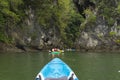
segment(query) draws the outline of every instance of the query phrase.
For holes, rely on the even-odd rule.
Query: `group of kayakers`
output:
[[[58,48],[54,48],[53,47],[52,52],[56,51],[60,51],[60,49]]]
[[[58,48],[51,48],[53,49],[49,50],[49,53],[51,53],[53,58],[54,56],[55,58],[55,55],[59,56],[61,52],[62,54],[64,51],[65,50],[61,50]]]
[[[48,51],[50,52],[64,52],[64,50],[57,48],[52,48],[52,49]]]

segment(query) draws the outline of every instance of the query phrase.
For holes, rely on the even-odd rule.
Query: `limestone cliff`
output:
[[[26,0],[24,1],[20,0],[16,1],[13,0],[9,1],[1,1],[0,8],[1,9],[0,16],[0,42],[2,46],[4,42],[6,44],[10,46],[8,47],[13,47],[24,50],[24,51],[28,51],[32,49],[40,50],[54,48],[52,47],[67,48],[74,48],[78,50],[83,50],[87,51],[92,50],[108,50],[106,51],[115,50],[120,50],[120,1],[118,0],[48,0],[35,0],[37,1],[31,0]],[[3,48],[0,48],[5,50],[7,50]]]

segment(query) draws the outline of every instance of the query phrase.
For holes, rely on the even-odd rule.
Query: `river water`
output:
[[[95,53],[89,52],[85,53],[81,52],[65,52],[64,55],[60,56],[61,59],[67,64],[68,64],[75,73],[79,79],[80,80],[120,80],[120,53]],[[37,74],[45,64],[47,64],[53,58],[47,53],[49,52],[37,52],[33,53],[0,53],[0,80],[34,80]]]

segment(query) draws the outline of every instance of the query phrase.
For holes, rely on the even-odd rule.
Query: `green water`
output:
[[[120,53],[91,53],[73,52],[65,52],[65,54],[60,57],[61,59],[71,67],[77,76],[80,80],[120,80]],[[40,71],[40,69],[52,59],[50,55],[49,56],[47,52],[38,52],[34,53],[0,53],[0,80],[34,80],[34,79],[39,71]]]

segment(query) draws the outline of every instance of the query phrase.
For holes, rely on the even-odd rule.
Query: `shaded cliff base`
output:
[[[23,45],[12,45],[8,44],[0,43],[0,52],[33,52],[42,51],[42,49],[38,49],[38,48],[34,46],[35,47],[31,47],[27,46],[27,47]]]
[[[48,48],[40,48],[36,46],[31,46],[17,45],[10,45],[2,43],[0,43],[0,52],[34,52],[43,51],[47,51],[50,49]],[[64,50],[67,51],[74,51],[87,52],[120,52],[120,47],[118,46],[101,46],[97,47],[88,47],[90,48],[84,47],[80,47],[76,49],[75,48],[73,49],[68,49],[70,50],[66,49]]]

